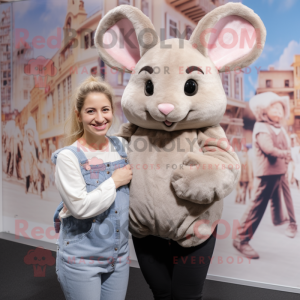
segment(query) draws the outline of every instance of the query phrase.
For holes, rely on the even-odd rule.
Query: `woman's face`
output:
[[[284,115],[284,110],[282,104],[279,102],[272,104],[269,108],[267,112],[267,114],[270,120],[274,122],[278,122],[283,119]]]
[[[82,108],[80,113],[76,112],[79,119],[82,122],[85,134],[89,134],[93,136],[104,136],[107,132],[111,125],[113,117],[111,104],[109,100],[106,95],[100,92],[93,92],[89,93],[85,100]]]

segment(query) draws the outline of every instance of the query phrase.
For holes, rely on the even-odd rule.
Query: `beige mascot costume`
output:
[[[240,163],[236,154],[229,144],[220,122],[226,109],[227,100],[220,78],[219,72],[241,69],[253,63],[259,56],[263,49],[266,36],[266,30],[261,20],[252,10],[241,4],[229,3],[213,10],[201,19],[189,40],[179,39],[161,40],[149,18],[133,6],[121,5],[110,11],[101,20],[95,33],[95,44],[101,58],[111,68],[131,73],[131,77],[122,97],[121,105],[125,115],[130,122],[123,125],[118,134],[128,141],[128,158],[133,170],[133,176],[130,186],[130,230],[141,269],[156,299],[202,299],[202,289],[214,248],[217,222],[221,217],[223,206],[223,198],[231,193],[239,179],[240,171]]]

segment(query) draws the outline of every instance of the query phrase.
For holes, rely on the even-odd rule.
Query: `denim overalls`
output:
[[[57,233],[60,231],[57,249],[56,270],[58,278],[67,299],[97,299],[97,287],[101,288],[101,281],[92,285],[91,283],[98,274],[123,272],[118,280],[115,278],[113,285],[117,285],[121,289],[123,283],[126,292],[129,270],[128,220],[129,206],[129,189],[128,185],[120,186],[116,191],[116,196],[115,200],[108,210],[94,217],[86,219],[77,219],[72,216],[62,218],[62,222],[59,221],[58,215],[63,206],[63,202],[58,206],[54,215],[54,225]],[[93,190],[104,181],[111,177],[113,171],[128,164],[127,156],[123,146],[119,139],[116,137],[107,136],[115,147],[122,159],[117,161],[104,163],[97,165],[89,165],[86,157],[83,151],[79,147],[69,146],[58,150],[53,153],[51,158],[54,164],[56,164],[57,155],[64,149],[69,149],[75,154],[79,161],[81,172],[86,183],[87,193]],[[117,289],[113,291],[114,297],[107,291],[110,287],[105,288],[107,295],[102,295],[103,291],[101,290],[101,300],[105,298],[110,299],[122,299],[121,293],[115,294]],[[105,278],[105,282],[109,281]]]

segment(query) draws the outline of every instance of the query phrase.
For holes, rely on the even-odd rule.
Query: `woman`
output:
[[[56,269],[57,275],[66,299],[124,300],[126,294],[129,272],[128,218],[129,198],[129,191],[128,184],[133,176],[128,163],[121,138],[107,136],[107,131],[111,127],[113,119],[113,96],[111,86],[97,78],[91,76],[80,85],[74,98],[73,109],[70,114],[70,119],[66,142],[69,146],[56,150],[52,155],[52,161],[56,164],[55,177],[55,182],[66,208],[62,210],[62,203],[58,206],[54,219],[58,222],[58,213],[61,220],[61,228],[58,243]]]

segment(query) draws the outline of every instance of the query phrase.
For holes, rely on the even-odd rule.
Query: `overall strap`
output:
[[[123,158],[127,158],[127,155],[125,151],[124,147],[122,143],[119,139],[118,137],[114,136],[107,136],[110,140],[120,156]]]
[[[88,162],[88,160],[85,155],[83,151],[79,148],[81,147],[69,146],[67,146],[57,150],[52,154],[51,159],[54,164],[56,164],[58,154],[62,151],[62,150],[67,149],[73,152],[77,158],[79,162],[79,164],[84,164]]]

